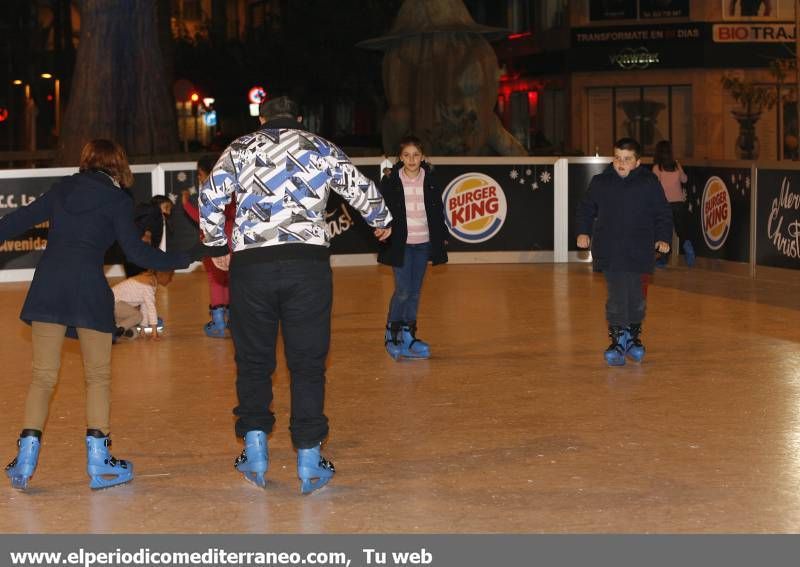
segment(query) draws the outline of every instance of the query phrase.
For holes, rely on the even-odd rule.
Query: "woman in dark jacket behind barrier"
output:
[[[48,243],[34,274],[20,317],[32,326],[33,374],[26,402],[23,429],[20,434],[17,457],[5,468],[14,488],[25,489],[37,465],[42,432],[47,418],[49,403],[58,378],[64,336],[79,338],[83,357],[86,389],[88,471],[91,488],[103,488],[127,482],[133,479],[133,468],[130,462],[116,459],[110,455],[109,427],[112,335],[115,330],[114,313],[114,298],[103,271],[104,253],[117,239],[127,257],[139,265],[158,270],[183,268],[209,248],[197,247],[188,252],[164,253],[142,242],[133,222],[133,200],[120,187],[132,184],[133,179],[124,150],[117,143],[107,140],[93,140],[82,149],[79,173],[62,179],[32,203],[5,216],[0,221],[0,242],[19,234],[38,223],[49,222]]]
[[[381,182],[380,191],[393,217],[393,231],[388,243],[384,244],[378,254],[378,262],[393,266],[395,290],[390,303],[385,336],[385,346],[391,357],[396,360],[401,357],[412,358],[430,358],[430,346],[416,337],[417,317],[421,288],[428,261],[435,265],[447,262],[446,246],[448,233],[445,223],[440,189],[435,182],[429,166],[424,160],[424,153],[421,141],[417,137],[409,136],[401,140],[399,146],[399,160],[389,175],[384,176]]]

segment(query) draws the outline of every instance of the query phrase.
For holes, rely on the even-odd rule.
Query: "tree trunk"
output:
[[[178,152],[178,139],[170,81],[166,76],[160,47],[156,13],[156,0],[81,0],[81,33],[69,102],[59,143],[58,162],[65,164],[76,164],[82,145],[94,138],[110,138],[122,144],[130,155],[145,155]]]

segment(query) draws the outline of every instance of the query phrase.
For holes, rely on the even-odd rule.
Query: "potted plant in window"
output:
[[[736,148],[739,159],[752,160],[757,159],[759,155],[760,145],[755,129],[755,125],[759,118],[762,111],[771,109],[777,103],[777,94],[775,89],[767,86],[758,85],[751,81],[728,75],[724,75],[721,80],[723,88],[730,93],[734,100],[740,104],[739,108],[732,110],[732,114],[739,124],[739,134],[736,140]]]

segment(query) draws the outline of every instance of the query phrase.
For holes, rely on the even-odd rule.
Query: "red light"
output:
[[[198,93],[195,92],[191,94],[190,98],[191,102],[196,103],[199,101],[200,97]]]
[[[525,32],[521,33],[517,33],[508,35],[507,38],[509,40],[513,40],[520,39],[520,38],[532,36],[532,32]]]
[[[529,91],[528,94],[528,99],[529,107],[533,108],[537,106],[538,100],[538,92],[534,91]]]
[[[0,107],[0,122],[4,122],[8,119],[9,113],[8,109],[4,107]]]
[[[49,101],[53,101],[53,97],[54,98],[52,94],[48,94],[46,98],[48,102]]]

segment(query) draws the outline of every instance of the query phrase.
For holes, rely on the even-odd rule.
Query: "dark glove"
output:
[[[187,251],[192,262],[198,261],[205,257],[216,257],[223,256],[231,252],[227,244],[218,246],[207,246],[202,242],[198,242]]]

